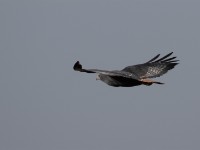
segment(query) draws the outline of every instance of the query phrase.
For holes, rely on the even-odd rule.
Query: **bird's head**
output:
[[[96,80],[100,80],[100,74],[97,74],[96,79]]]

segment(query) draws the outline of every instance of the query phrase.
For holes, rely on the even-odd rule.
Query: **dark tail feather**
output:
[[[146,80],[148,81],[143,80],[143,84],[149,86],[153,84],[161,84],[159,85],[163,84],[164,84],[164,83],[156,81],[150,80],[151,81]]]
[[[160,85],[165,83],[154,81],[153,83],[157,84],[161,84]]]

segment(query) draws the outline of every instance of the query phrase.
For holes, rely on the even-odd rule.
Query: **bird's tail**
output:
[[[164,83],[156,81],[155,81],[152,83],[159,84],[164,84]]]

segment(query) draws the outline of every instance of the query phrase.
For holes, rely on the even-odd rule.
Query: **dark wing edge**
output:
[[[82,66],[78,60],[74,65],[73,68],[76,72],[77,71],[89,73],[97,73],[95,72],[90,70],[84,69],[83,70]]]
[[[163,75],[168,72],[168,71],[172,69],[177,65],[179,60],[176,60],[177,57],[175,56],[173,57],[169,57],[174,53],[172,52],[168,54],[160,58],[159,59],[160,54],[159,54],[153,58],[149,61],[143,64],[147,66],[147,71],[145,75],[143,76],[140,77],[142,78],[152,78],[159,77]]]
[[[170,56],[174,53],[172,52],[159,59],[156,59],[161,55],[159,54],[157,55],[153,58],[147,62],[146,63],[162,62],[161,63],[167,62],[172,63],[180,61],[178,60],[174,60],[178,57],[173,57],[169,58],[169,56]]]
[[[160,58],[159,59],[160,54],[157,55],[145,63],[131,66],[126,67],[121,71],[126,71],[132,73],[134,73],[138,75],[140,79],[144,79],[151,78],[159,77],[166,73],[170,70],[174,68],[178,63],[179,60],[176,60],[177,57],[169,57],[174,53],[172,52],[168,54]]]
[[[135,79],[134,75],[133,77],[132,74],[128,72],[118,71],[109,71],[105,70],[93,69],[83,69],[82,66],[78,60],[74,65],[73,68],[76,72],[77,71],[89,73],[97,73],[106,75],[111,76],[118,76],[128,78],[133,78]]]

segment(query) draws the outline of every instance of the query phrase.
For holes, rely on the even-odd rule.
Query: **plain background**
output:
[[[117,1],[104,0],[100,1],[62,0],[13,1],[1,0],[0,5],[0,133],[0,150],[7,150],[123,150],[200,150],[200,100],[199,96],[200,74],[199,68],[200,44],[200,2],[189,0],[147,0]],[[164,55],[172,51],[181,62],[176,68],[157,80],[166,83],[165,85],[142,86],[129,88],[114,88],[94,79],[96,75],[76,72],[71,68],[78,59],[85,68],[93,68],[113,70],[121,69],[128,65],[143,63],[159,53]]]

